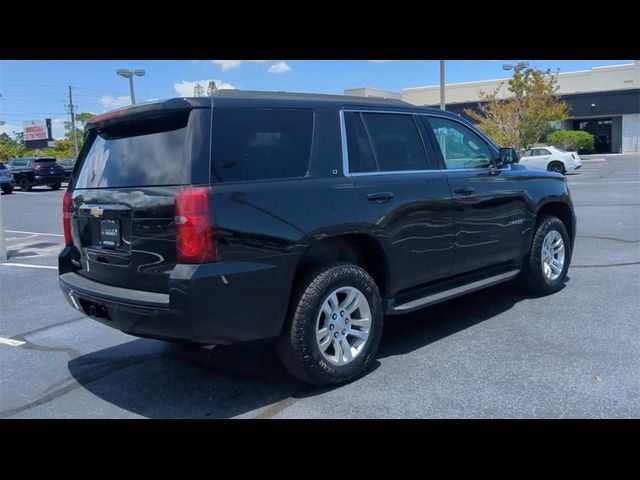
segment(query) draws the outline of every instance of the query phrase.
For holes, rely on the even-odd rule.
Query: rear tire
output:
[[[59,190],[61,188],[61,184],[59,183],[55,184],[50,185],[50,188],[55,191]]]
[[[565,226],[560,219],[551,215],[546,215],[541,218],[536,227],[531,248],[519,277],[521,285],[528,291],[535,294],[546,295],[556,292],[563,288],[566,276],[570,263],[572,252],[568,233]]]
[[[372,363],[378,348],[383,328],[383,315],[382,302],[376,283],[364,269],[350,263],[336,263],[317,267],[304,276],[297,291],[293,296],[288,318],[276,345],[278,354],[284,366],[291,374],[304,382],[319,386],[329,386],[348,382],[363,373]]]
[[[548,171],[553,172],[564,174],[566,173],[566,170],[563,163],[559,161],[554,161],[550,162],[547,168]]]
[[[27,192],[31,191],[32,187],[28,179],[28,178],[23,176],[20,180],[19,183],[21,190]]]
[[[3,185],[1,188],[2,193],[6,194],[10,194],[12,193],[14,188],[13,185]]]

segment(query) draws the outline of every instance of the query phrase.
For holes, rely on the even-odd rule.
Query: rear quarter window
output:
[[[220,108],[214,110],[212,134],[212,182],[227,182],[282,178],[302,177],[306,175],[309,167],[313,127],[313,110],[277,109],[244,109]]]

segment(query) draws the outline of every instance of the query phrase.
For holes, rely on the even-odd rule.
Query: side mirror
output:
[[[514,148],[510,147],[499,148],[499,157],[497,161],[497,167],[502,168],[508,165],[518,163],[520,159],[518,152]]]

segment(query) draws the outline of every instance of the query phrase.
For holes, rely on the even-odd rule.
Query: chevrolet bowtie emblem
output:
[[[98,207],[93,207],[92,209],[91,207],[90,214],[93,216],[97,218],[102,216],[102,215],[104,211],[102,208]]]

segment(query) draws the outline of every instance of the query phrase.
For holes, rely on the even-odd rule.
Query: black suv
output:
[[[94,117],[64,199],[63,215],[66,246],[59,256],[60,285],[69,304],[100,322],[136,336],[214,344],[277,337],[277,351],[288,370],[302,380],[321,386],[344,382],[363,372],[374,359],[382,333],[383,317],[401,314],[514,278],[536,293],[549,294],[563,288],[577,228],[570,195],[563,175],[520,167],[514,149],[500,149],[462,117],[441,111],[416,107],[400,101],[316,95],[227,91],[210,98],[177,99],[141,105]]]
[[[13,172],[16,184],[24,191],[30,191],[33,186],[38,186],[43,185],[48,186],[53,190],[59,190],[63,181],[65,181],[64,168],[58,164],[55,158],[47,157],[24,157],[12,159],[7,163]]]

